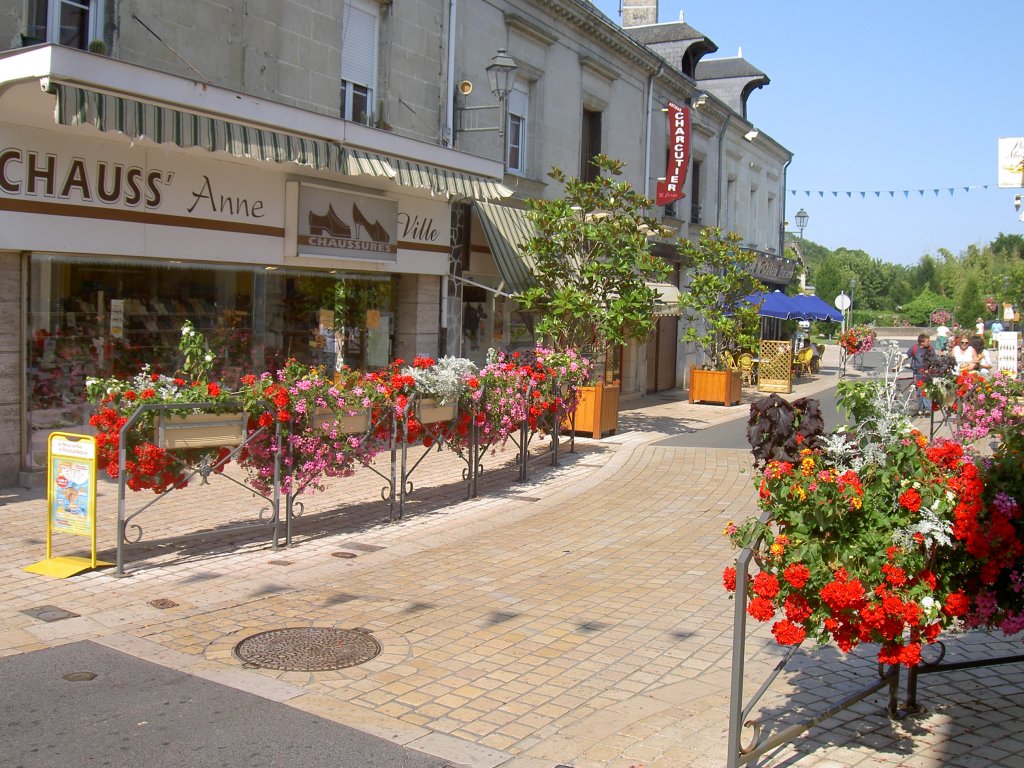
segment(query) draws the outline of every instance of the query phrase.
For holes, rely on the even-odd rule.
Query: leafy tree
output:
[[[621,175],[624,163],[599,154],[590,161],[605,173],[590,181],[567,177],[556,167],[547,175],[565,187],[563,197],[554,200],[532,199],[526,201],[537,233],[524,244],[524,255],[532,265],[535,282],[517,298],[524,309],[537,313],[537,332],[559,349],[574,348],[596,351],[645,337],[655,328],[658,293],[646,283],[665,279],[670,270],[665,261],[653,253],[652,235],[669,234],[656,220],[645,215],[652,203],[627,184],[614,178]]]
[[[916,325],[927,325],[930,321],[931,314],[936,309],[942,308],[950,310],[951,306],[949,300],[926,288],[910,302],[903,306],[903,312],[910,323]]]
[[[742,301],[744,297],[757,290],[759,284],[748,270],[756,255],[740,247],[741,237],[734,233],[723,234],[716,226],[701,229],[699,243],[694,243],[684,239],[678,242],[678,251],[685,261],[693,266],[693,273],[689,284],[682,294],[680,302],[688,327],[682,339],[699,345],[705,366],[718,370],[725,368],[725,351],[753,347],[756,342],[759,324],[758,307]]]
[[[956,307],[956,321],[963,326],[969,326],[973,324],[975,318],[985,316],[985,309],[977,280],[972,276],[967,277],[964,281],[960,291],[957,296]]]

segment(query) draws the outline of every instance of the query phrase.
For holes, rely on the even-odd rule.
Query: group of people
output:
[[[998,368],[991,349],[986,348],[984,338],[981,334],[969,335],[963,334],[953,337],[948,352],[943,343],[933,347],[929,334],[923,333],[918,336],[917,343],[913,344],[906,353],[915,381],[919,383],[926,376],[937,368],[936,361],[939,356],[947,355],[952,358],[958,372],[975,372],[984,377],[990,376]],[[931,411],[931,404],[922,393],[919,397],[919,413],[923,414]],[[939,339],[943,342],[947,339],[940,333]]]

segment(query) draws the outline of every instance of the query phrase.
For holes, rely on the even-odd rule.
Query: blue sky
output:
[[[741,46],[744,58],[769,76],[771,83],[749,96],[748,119],[794,153],[787,181],[786,214],[795,232],[794,215],[802,206],[810,216],[804,237],[832,248],[857,248],[888,262],[911,264],[943,247],[957,254],[972,243],[986,244],[1001,232],[1024,235],[1024,228],[1012,206],[1015,189],[997,189],[997,137],[1024,136],[1024,57],[1021,52],[1020,0],[981,0],[969,4],[947,0],[862,0],[858,2],[783,0],[752,2],[740,0],[659,0],[659,22],[675,21],[684,10],[686,23],[703,33],[719,47],[709,58],[734,57]],[[619,24],[619,0],[597,0],[595,6]]]

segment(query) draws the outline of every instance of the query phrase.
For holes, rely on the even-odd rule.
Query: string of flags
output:
[[[862,191],[805,190],[788,190],[791,195],[795,196],[801,193],[808,197],[815,194],[823,198],[827,193],[838,198],[841,194],[852,199],[854,195],[858,195],[865,200],[869,194],[879,198],[886,194],[893,199],[898,194],[902,194],[903,198],[908,198],[915,191],[922,197],[928,192],[932,192],[937,198],[942,191],[947,191],[951,197],[959,192],[966,193],[978,189],[987,189],[994,185],[984,184],[986,185],[972,185],[957,187],[940,188],[908,190]]]

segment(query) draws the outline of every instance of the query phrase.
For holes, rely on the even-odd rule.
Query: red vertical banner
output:
[[[684,197],[683,189],[690,155],[690,109],[669,102],[667,106],[669,141],[669,155],[664,179],[657,182],[656,195],[656,204],[662,206],[680,199]]]

